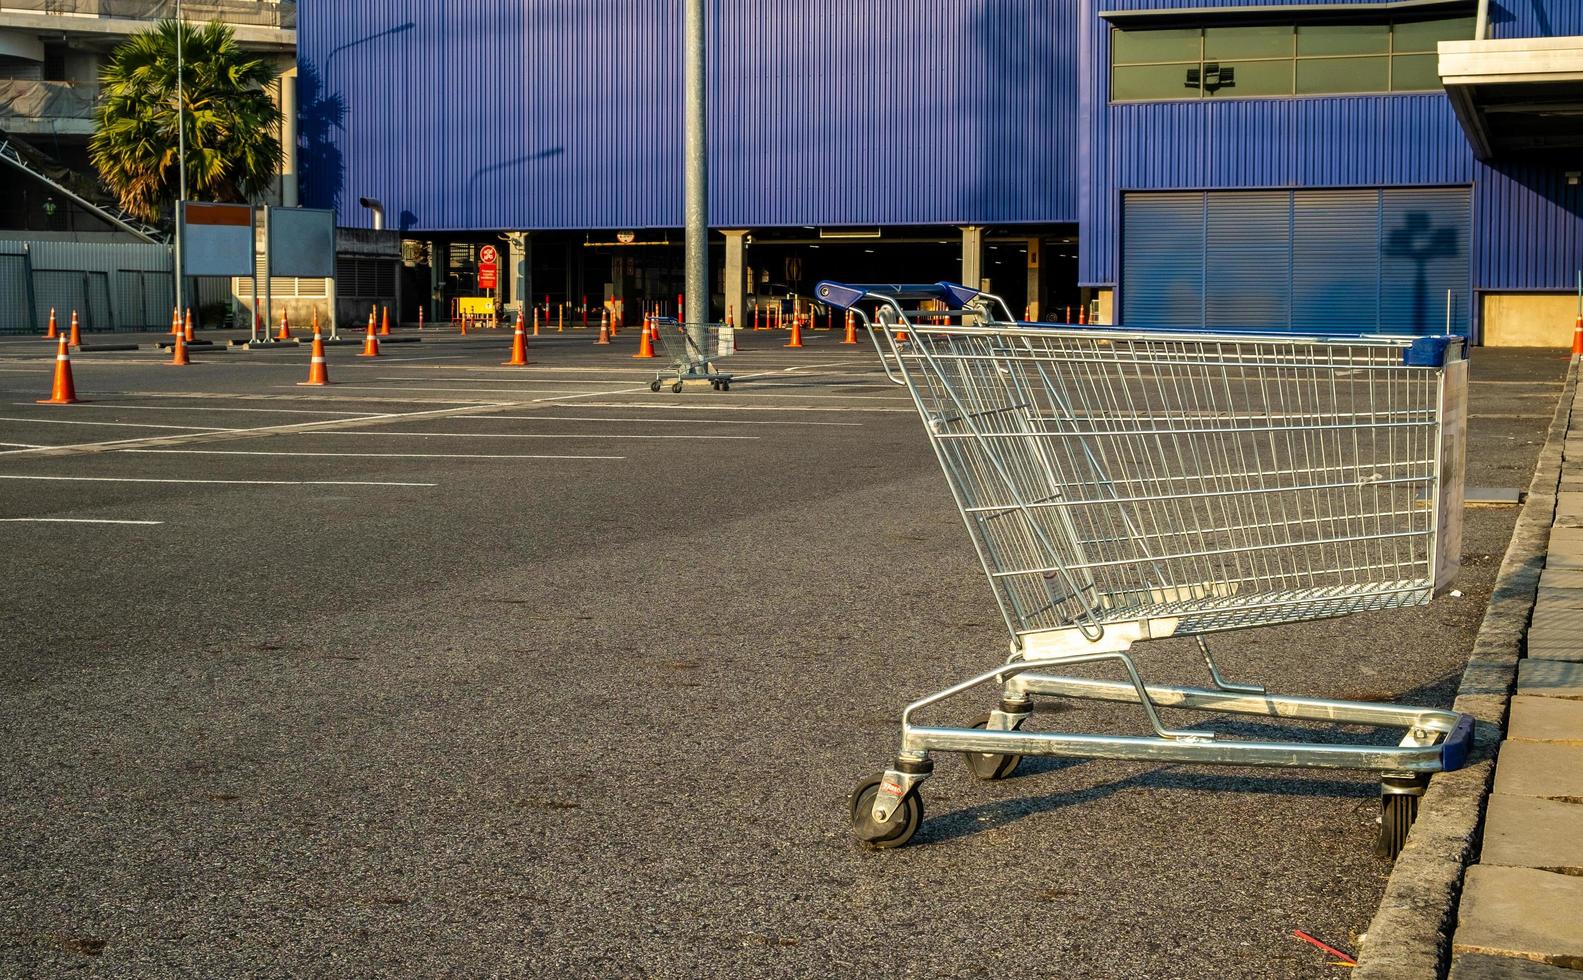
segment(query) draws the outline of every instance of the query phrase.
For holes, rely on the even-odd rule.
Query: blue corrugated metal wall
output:
[[[401,227],[418,230],[638,228],[681,225],[679,0],[449,0],[347,0],[304,5],[298,16],[305,203],[336,207],[344,224],[367,224],[356,198],[378,196]],[[1075,222],[1077,8],[1044,0],[792,0],[769,6],[714,0],[711,46],[711,223],[717,227],[840,224]]]
[[[1472,184],[1471,243],[1473,288],[1481,290],[1554,290],[1571,288],[1583,258],[1583,194],[1566,183],[1560,167],[1499,163],[1489,166],[1474,160],[1448,101],[1442,93],[1109,104],[1109,27],[1101,11],[1199,8],[1202,0],[1083,0],[1079,108],[1085,151],[1081,165],[1079,279],[1084,285],[1117,285],[1120,256],[1121,196],[1128,190],[1225,189],[1273,187],[1329,188]],[[1490,27],[1492,37],[1583,35],[1583,0],[1491,0]],[[1268,6],[1269,0],[1230,0],[1220,5]]]

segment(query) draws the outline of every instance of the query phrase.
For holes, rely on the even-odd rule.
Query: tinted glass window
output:
[[[1223,97],[1281,95],[1292,95],[1292,62],[1289,58],[1276,61],[1249,61],[1206,63],[1203,83],[1205,94]],[[1218,65],[1219,73],[1210,69]],[[1231,72],[1230,81],[1225,77]]]
[[[1113,69],[1112,84],[1112,98],[1119,101],[1195,98],[1199,96],[1197,85],[1188,83],[1189,71],[1197,74],[1200,70],[1200,64],[1196,61],[1191,63],[1164,65],[1132,66],[1119,66]]]
[[[1398,52],[1434,52],[1439,41],[1446,40],[1472,40],[1475,27],[1475,18],[1458,18],[1447,20],[1400,22],[1393,27],[1393,51]]]
[[[1388,89],[1389,59],[1384,57],[1366,58],[1321,58],[1299,59],[1297,63],[1297,94],[1375,92],[1382,92]]]
[[[1326,25],[1300,26],[1297,31],[1297,52],[1299,56],[1369,54],[1385,54],[1389,51],[1390,33],[1389,25],[1381,23],[1365,25]]]
[[[1114,65],[1157,62],[1197,61],[1200,56],[1200,32],[1197,28],[1176,30],[1114,31],[1112,35],[1112,56]]]
[[[1392,70],[1391,89],[1398,91],[1423,91],[1439,89],[1442,85],[1438,72],[1438,56],[1433,54],[1397,56],[1392,59]]]
[[[1248,27],[1207,27],[1204,32],[1204,60],[1209,61],[1222,61],[1230,59],[1263,58],[1291,58],[1293,28],[1289,26],[1252,26]]]

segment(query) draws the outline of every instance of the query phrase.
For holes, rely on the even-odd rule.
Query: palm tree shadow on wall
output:
[[[326,94],[321,77],[314,66],[302,62],[297,79],[299,160],[298,167],[303,201],[309,206],[338,210],[344,181],[344,166],[341,152],[335,142],[337,133],[344,129],[346,110],[344,101],[339,94]]]
[[[1413,211],[1405,214],[1402,224],[1387,230],[1383,252],[1388,257],[1406,260],[1414,265],[1415,273],[1412,296],[1412,326],[1418,330],[1429,330],[1430,298],[1428,294],[1427,271],[1429,264],[1437,259],[1453,257],[1458,254],[1458,231],[1454,225],[1433,225],[1429,212]]]

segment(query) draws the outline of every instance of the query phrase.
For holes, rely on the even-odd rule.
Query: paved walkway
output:
[[[1479,862],[1467,869],[1452,947],[1451,980],[1496,980],[1500,978],[1580,978],[1583,967],[1583,393],[1575,397],[1565,444],[1556,512],[1505,734],[1499,750],[1492,793],[1488,799]]]

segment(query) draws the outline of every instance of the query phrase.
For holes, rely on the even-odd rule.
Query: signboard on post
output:
[[[251,205],[190,202],[183,202],[181,227],[183,272],[187,276],[251,276],[253,272],[254,238],[254,212]]]
[[[267,217],[268,239],[268,266],[270,275],[312,278],[331,278],[335,276],[335,214],[332,210],[277,207],[269,207]]]
[[[480,248],[477,275],[477,286],[481,289],[498,289],[498,251],[493,245],[485,245]]]

